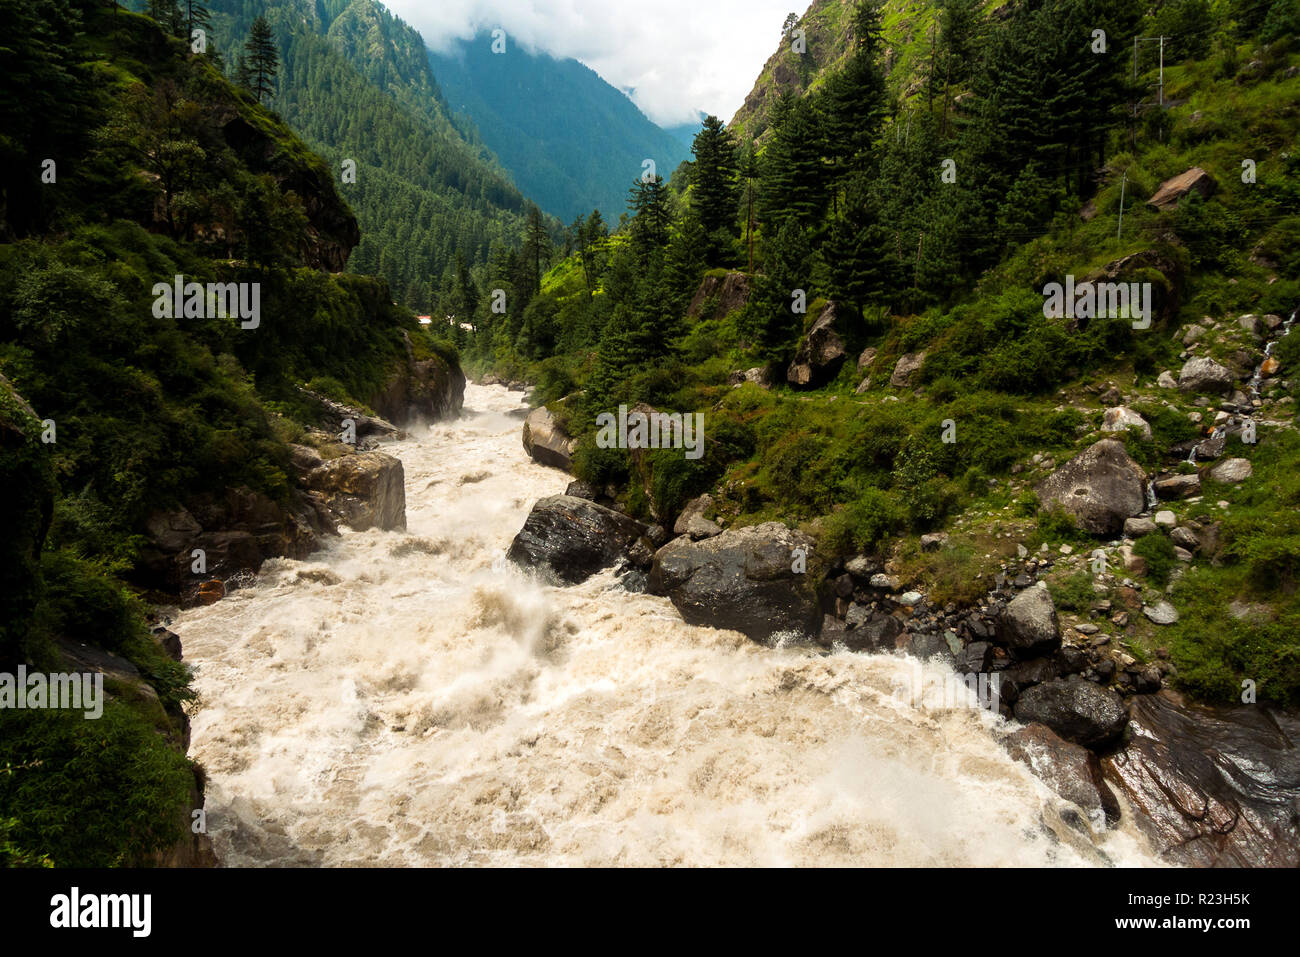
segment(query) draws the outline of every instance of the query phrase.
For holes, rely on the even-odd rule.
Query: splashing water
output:
[[[219,857],[226,865],[1059,865],[1156,863],[1130,823],[1097,837],[1064,824],[1064,804],[997,743],[1001,720],[980,709],[919,710],[894,696],[918,665],[911,658],[761,647],[733,632],[686,626],[666,599],[625,593],[607,573],[568,590],[540,586],[501,557],[537,498],[564,490],[568,476],[529,462],[520,443],[519,395],[470,384],[463,419],[433,426],[385,450],[404,459],[409,532],[346,534],[307,561],[269,561],[256,583],[209,607],[186,610],[174,625],[197,672],[192,754],[208,771],[207,820]]]

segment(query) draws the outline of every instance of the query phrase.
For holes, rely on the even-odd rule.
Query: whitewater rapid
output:
[[[1060,821],[1061,801],[998,744],[999,719],[980,709],[918,710],[894,696],[917,664],[908,658],[758,646],[736,633],[686,626],[666,599],[623,592],[608,573],[572,589],[542,587],[502,558],[536,498],[564,491],[568,476],[530,462],[521,446],[520,394],[469,384],[462,419],[430,426],[383,450],[403,459],[409,531],[346,533],[306,561],[268,561],[255,583],[213,605],[182,612],[173,625],[196,672],[191,754],[207,770],[206,819],[219,859],[224,865],[1147,865],[1155,863],[1131,824],[1090,838]]]

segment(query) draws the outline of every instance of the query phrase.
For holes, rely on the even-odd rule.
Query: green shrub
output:
[[[1144,559],[1147,567],[1146,576],[1151,582],[1162,587],[1168,583],[1171,574],[1177,563],[1173,542],[1162,533],[1144,535],[1136,541],[1133,547],[1133,552]]]

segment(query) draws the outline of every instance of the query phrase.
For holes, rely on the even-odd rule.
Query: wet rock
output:
[[[1104,775],[1132,808],[1136,821],[1166,860],[1176,865],[1206,867],[1300,867],[1300,828],[1298,824],[1300,793],[1300,721],[1256,705],[1219,709],[1181,705],[1162,694],[1135,698],[1131,705],[1131,734],[1123,748],[1101,761]]]
[[[813,388],[822,385],[834,378],[847,355],[843,339],[837,329],[837,305],[833,302],[828,302],[800,343],[795,356],[787,371],[787,381],[794,386]]]
[[[394,371],[378,393],[369,400],[369,405],[383,417],[401,427],[416,422],[433,422],[457,416],[463,407],[466,378],[459,366],[438,355],[427,355],[419,359],[408,333],[402,331],[407,360]]]
[[[1122,734],[1127,718],[1122,702],[1116,693],[1088,681],[1059,679],[1034,686],[1019,696],[1015,706],[1015,717],[1023,723],[1040,722],[1067,740],[1088,748],[1099,748],[1113,742]]]
[[[600,490],[590,483],[580,480],[575,480],[566,487],[565,495],[585,499],[591,501],[596,501],[601,495]]]
[[[1008,603],[1001,616],[998,639],[1016,653],[1023,656],[1050,651],[1060,644],[1057,615],[1051,595],[1045,587],[1029,587]]]
[[[520,566],[538,571],[545,580],[568,585],[580,583],[603,569],[612,567],[622,560],[632,562],[631,551],[647,530],[644,526],[627,516],[591,501],[567,495],[556,495],[541,499],[535,505],[511,545],[506,557]]]
[[[688,624],[734,629],[762,642],[783,631],[816,638],[822,619],[816,586],[820,574],[811,537],[775,522],[727,530],[720,535],[695,543],[679,538],[657,551],[651,576],[651,592],[668,596]],[[808,570],[803,574],[792,570],[795,549],[804,549]]]
[[[1099,535],[1112,535],[1122,528],[1125,519],[1139,514],[1144,510],[1146,478],[1144,471],[1127,453],[1122,443],[1108,438],[1094,444],[1051,474],[1037,486],[1036,493],[1043,508],[1058,506],[1074,517],[1076,524],[1085,531]]]
[[[1120,816],[1119,802],[1104,779],[1100,761],[1094,753],[1081,746],[1066,741],[1044,724],[1032,723],[1011,732],[1002,742],[1013,758],[1025,764],[1057,795],[1082,809],[1095,829],[1117,822]]]
[[[543,406],[531,412],[525,420],[522,432],[523,445],[527,453],[539,464],[567,471],[572,471],[572,456],[578,441],[569,437],[560,427],[551,412]]]
[[[1209,358],[1202,357],[1188,360],[1181,369],[1178,380],[1178,387],[1184,391],[1226,394],[1232,391],[1236,377],[1229,369]]]

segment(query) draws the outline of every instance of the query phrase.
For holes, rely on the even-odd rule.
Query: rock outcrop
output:
[[[378,394],[368,402],[382,417],[401,427],[419,421],[432,422],[454,417],[459,414],[463,406],[466,378],[459,366],[436,354],[418,358],[409,334],[402,331],[407,353],[406,362],[395,370]]]
[[[729,530],[696,543],[679,537],[655,553],[649,588],[653,593],[668,596],[687,623],[737,630],[760,642],[782,633],[816,638],[823,619],[816,592],[817,568],[813,554],[814,541],[809,537],[775,522]],[[797,571],[799,548],[807,564],[804,572]]]
[[[1223,710],[1183,706],[1162,694],[1137,696],[1131,704],[1131,734],[1123,748],[1102,760],[1103,773],[1132,809],[1139,825],[1150,837],[1157,851],[1172,863],[1187,866],[1220,867],[1299,867],[1300,859],[1300,721],[1253,704]]]
[[[705,276],[688,306],[688,316],[692,318],[709,319],[720,319],[741,308],[748,302],[750,294],[749,278],[745,273],[732,271],[723,276],[711,275]],[[708,315],[703,315],[706,305],[713,300],[713,307]]]
[[[536,571],[549,582],[568,585],[578,584],[600,571],[631,559],[633,549],[647,532],[646,527],[626,515],[585,499],[567,495],[556,495],[538,500],[510,547],[507,557],[516,564]]]
[[[1107,438],[1094,444],[1051,474],[1037,486],[1036,491],[1041,507],[1060,507],[1074,518],[1080,528],[1092,534],[1108,535],[1122,530],[1125,519],[1142,513],[1145,507],[1146,474],[1129,455],[1121,442]]]

